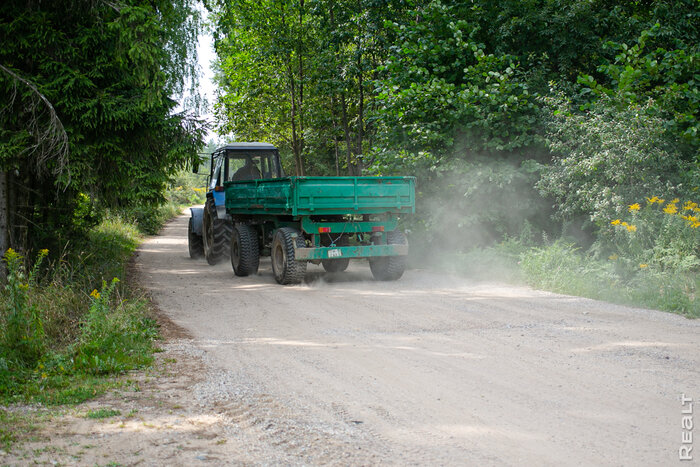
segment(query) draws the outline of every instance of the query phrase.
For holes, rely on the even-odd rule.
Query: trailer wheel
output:
[[[297,284],[302,282],[306,272],[307,264],[305,261],[296,261],[294,254],[294,241],[293,234],[296,234],[296,243],[297,247],[301,248],[305,247],[305,242],[299,231],[288,227],[284,227],[277,230],[273,237],[271,252],[273,273],[277,282],[282,285]]]
[[[203,243],[204,255],[207,261],[211,265],[215,265],[224,257],[229,255],[230,251],[231,234],[233,229],[232,221],[225,219],[218,219],[215,206],[212,199],[208,199],[205,205],[203,216]]]
[[[251,226],[244,224],[239,224],[233,230],[231,240],[231,262],[235,275],[242,277],[257,273],[259,266],[259,245],[257,231]]]
[[[381,281],[391,281],[400,279],[405,271],[407,256],[386,256],[384,257],[376,257],[370,258],[370,268],[375,279]],[[387,240],[387,244],[400,244],[404,245],[408,243],[404,233],[397,230],[386,233]]]
[[[194,232],[193,227],[193,219],[190,217],[188,224],[188,246],[190,258],[195,259],[201,258],[204,255],[203,242],[202,236]]]
[[[350,260],[349,258],[344,258],[340,259],[336,259],[328,260],[326,259],[322,260],[322,264],[325,271],[331,273],[344,272],[348,268]]]
[[[350,260],[349,258],[341,258],[339,259],[325,259],[321,261],[325,271],[331,273],[343,272],[348,268]],[[340,247],[348,246],[348,240],[347,236],[343,235],[336,241],[336,245]],[[324,246],[329,246],[329,244],[327,245],[324,244]]]

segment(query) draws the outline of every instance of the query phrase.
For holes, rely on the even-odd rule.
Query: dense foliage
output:
[[[619,4],[606,2],[538,1],[356,1],[298,0],[279,6],[243,1],[212,2],[216,20],[221,96],[218,103],[221,130],[231,132],[241,139],[267,139],[293,152],[296,173],[357,173],[363,167],[374,173],[417,174],[427,196],[465,199],[457,217],[474,218],[473,178],[462,175],[494,162],[484,176],[506,180],[514,169],[533,186],[537,179],[535,162],[546,165],[554,158],[559,176],[566,176],[566,164],[557,166],[557,161],[580,149],[572,148],[573,127],[590,115],[623,113],[625,118],[611,124],[610,132],[628,132],[619,124],[644,132],[647,125],[661,135],[667,173],[658,175],[665,184],[687,191],[694,182],[683,175],[697,168],[699,150],[697,112],[698,9],[693,1]],[[573,210],[570,202],[556,205],[559,216],[599,214],[588,206]],[[519,190],[501,186],[504,195],[491,201],[504,204]],[[489,215],[481,223],[489,231],[506,220]],[[430,226],[445,225],[444,217],[423,212]],[[655,190],[658,184],[635,181],[639,189]],[[572,129],[562,143],[560,124]],[[542,184],[543,193],[556,199],[559,195]],[[622,192],[615,196],[627,200],[638,193]],[[574,182],[559,190],[577,191]],[[621,141],[614,150],[628,151]]]
[[[8,224],[2,226],[2,235],[9,235],[11,244],[19,248],[60,246],[96,221],[94,206],[122,206],[161,202],[167,180],[190,160],[200,144],[200,125],[189,115],[172,113],[176,105],[173,97],[182,91],[188,76],[193,77],[196,63],[195,47],[198,30],[198,14],[193,0],[155,1],[130,0],[114,2],[75,0],[68,2],[33,2],[12,0],[4,3],[0,15],[0,170],[6,189],[0,195],[9,208]]]
[[[294,0],[277,7],[277,2],[218,1],[208,3],[215,16],[220,94],[217,106],[220,130],[241,139],[263,139],[277,144],[289,155],[288,172],[322,174],[398,174],[418,176],[418,214],[410,225],[414,247],[424,245],[434,258],[433,246],[467,255],[471,249],[516,237],[536,244],[564,235],[601,260],[617,245],[611,239],[609,222],[641,199],[654,196],[697,201],[700,172],[699,105],[700,10],[694,0],[639,2],[548,0],[521,1],[401,0]],[[700,256],[697,245],[684,253],[696,258]],[[685,270],[695,275],[698,265]]]

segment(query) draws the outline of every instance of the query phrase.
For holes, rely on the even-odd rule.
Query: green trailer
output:
[[[367,258],[374,277],[379,280],[395,280],[403,276],[409,247],[406,237],[398,228],[398,217],[415,213],[415,179],[411,177],[280,177],[280,178],[228,181],[224,183],[226,212],[235,224],[231,241],[231,262],[236,275],[245,276],[257,273],[260,255],[270,255],[275,279],[282,284],[300,283],[303,279],[308,262],[320,264],[329,272],[341,272],[347,268],[350,259]]]

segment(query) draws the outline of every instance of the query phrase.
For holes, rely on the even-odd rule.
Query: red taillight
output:
[[[318,229],[319,233],[329,233],[331,232],[331,228],[329,227],[319,227]]]
[[[216,186],[214,190],[214,191],[218,192],[222,192],[224,191],[224,187],[222,186]]]
[[[384,232],[385,229],[384,226],[373,226],[372,229],[373,232]]]

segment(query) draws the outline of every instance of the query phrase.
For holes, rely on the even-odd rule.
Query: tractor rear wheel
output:
[[[304,239],[299,231],[288,227],[284,227],[277,230],[273,237],[271,252],[272,265],[273,273],[277,282],[282,285],[297,284],[303,282],[307,267],[307,262],[303,261],[296,261],[294,246],[296,241],[297,248],[302,248],[306,246]]]
[[[233,229],[232,221],[225,219],[219,219],[217,216],[216,208],[212,199],[208,199],[205,205],[203,216],[203,244],[204,254],[209,265],[215,265],[223,258],[229,255],[230,251],[231,234]]]
[[[399,280],[405,271],[407,256],[385,256],[383,257],[374,257],[370,258],[370,268],[375,279],[381,281],[388,281]],[[386,233],[387,240],[387,244],[395,244],[406,245],[408,242],[404,233],[397,230]]]
[[[204,254],[203,243],[202,236],[194,232],[193,227],[193,219],[190,217],[188,224],[188,246],[190,258],[195,259],[201,258]]]
[[[259,261],[260,255],[258,237],[256,229],[251,226],[244,224],[239,224],[233,230],[231,240],[231,262],[235,275],[242,277],[257,273],[259,266]]]

